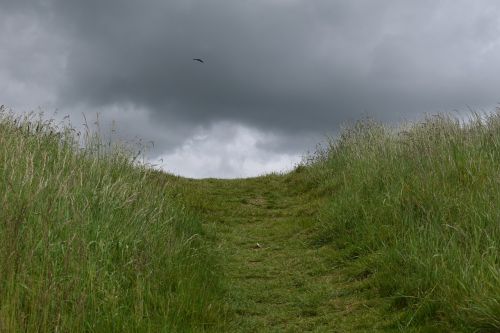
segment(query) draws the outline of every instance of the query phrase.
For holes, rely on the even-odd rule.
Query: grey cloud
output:
[[[46,29],[44,19],[38,15],[38,11],[34,11],[27,6],[23,7],[23,2],[10,2],[3,11],[3,2],[0,7],[0,103],[14,107],[20,105],[32,107],[45,106],[58,99],[57,92],[55,88],[64,76],[65,52],[66,41],[57,34],[52,34],[50,30]]]
[[[480,1],[481,5],[474,5],[467,1],[425,1],[416,3],[407,1],[315,1],[260,1],[256,2],[200,1],[61,1],[51,3],[60,23],[74,41],[68,61],[68,81],[61,90],[60,97],[66,104],[81,101],[97,106],[120,102],[128,102],[149,108],[153,118],[159,120],[173,118],[195,124],[221,120],[239,121],[272,129],[297,130],[324,130],[335,127],[342,121],[368,113],[386,120],[404,114],[496,102],[495,84],[500,80],[490,74],[498,67],[495,57],[499,55],[498,37],[500,6],[493,1]],[[203,57],[206,64],[193,63],[191,57]]]
[[[270,151],[268,146],[276,141],[277,137],[272,134],[260,132],[258,129],[245,127],[234,123],[222,122],[198,130],[195,135],[171,152],[162,155],[154,162],[172,172],[194,177],[214,177],[229,178],[255,176],[263,173],[284,171],[289,170],[300,162],[301,156],[294,152],[289,153],[281,151],[277,152]]]
[[[112,116],[135,109],[148,120],[139,121],[133,117],[123,117],[125,131],[155,138],[161,149],[173,149],[193,134],[196,128],[208,128],[218,122],[240,123],[276,134],[276,139],[262,143],[270,151],[297,151],[326,133],[337,131],[340,125],[368,115],[388,122],[416,117],[424,112],[448,111],[467,107],[490,107],[498,103],[500,79],[500,4],[495,0],[434,0],[412,1],[390,0],[312,0],[203,1],[199,0],[106,0],[19,0],[0,3],[0,11],[11,20],[17,16],[36,23],[38,38],[17,49],[13,46],[0,55],[0,70],[11,71],[3,75],[25,83],[31,79],[54,96],[54,105],[64,110],[102,110]],[[4,45],[13,45],[20,37],[0,32],[0,39]],[[29,54],[24,62],[32,65],[20,65],[13,53]],[[205,64],[191,61],[196,57],[204,58]]]

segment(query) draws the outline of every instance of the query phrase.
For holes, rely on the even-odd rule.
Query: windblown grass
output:
[[[223,309],[217,264],[205,242],[200,223],[167,195],[171,190],[167,177],[158,177],[145,166],[137,165],[127,149],[100,142],[99,137],[91,134],[83,135],[76,134],[69,128],[56,128],[53,123],[29,118],[19,119],[1,108],[0,113],[0,332],[115,332],[138,331],[164,332],[187,331],[215,331],[223,321]]]
[[[379,294],[392,299],[393,309],[404,310],[398,325],[403,330],[426,326],[453,331],[500,332],[500,113],[484,116],[475,115],[469,122],[462,122],[447,116],[432,117],[423,122],[396,129],[392,129],[371,121],[361,122],[343,132],[340,138],[319,153],[306,169],[309,181],[331,199],[321,212],[317,241],[333,244],[345,253],[344,264],[370,278],[371,284]]]
[[[74,133],[70,128],[55,128],[54,123],[15,118],[4,109],[0,110],[0,331],[75,332],[123,332],[134,331],[167,332],[313,330],[435,332],[500,332],[500,113],[476,117],[465,123],[446,116],[432,117],[423,122],[394,129],[367,120],[350,128],[307,163],[289,174],[230,181],[209,179],[196,181],[168,176],[135,162],[134,153],[120,146],[102,143],[98,135]],[[209,223],[205,225],[216,231],[220,249],[215,252],[196,218],[180,205],[180,199]],[[227,270],[224,292],[221,285],[221,269]],[[310,236],[326,247],[311,247]],[[215,256],[225,255],[225,264],[218,263]]]

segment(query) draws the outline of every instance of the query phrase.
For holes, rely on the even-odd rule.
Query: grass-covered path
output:
[[[342,269],[335,265],[336,251],[330,246],[313,246],[311,234],[319,201],[307,196],[296,184],[293,176],[270,176],[241,180],[191,180],[188,184],[190,201],[196,210],[202,212],[206,227],[215,231],[217,246],[225,259],[223,266],[228,287],[227,302],[232,314],[230,330],[238,332],[345,332],[374,330],[376,326],[382,327],[384,321],[380,314],[379,301],[370,301],[363,289],[364,279],[348,279]]]

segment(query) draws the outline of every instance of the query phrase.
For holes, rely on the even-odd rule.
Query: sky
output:
[[[500,100],[500,2],[493,0],[209,0],[0,0],[0,103],[19,113],[38,109],[53,117],[69,116],[75,127],[82,123],[82,114],[94,119],[98,113],[101,128],[115,126],[121,140],[151,142],[147,159],[158,168],[187,177],[246,177],[289,170],[328,136],[334,136],[346,125],[367,117],[391,124],[420,118],[424,115],[473,109],[480,111],[493,111]],[[192,59],[201,57],[203,64]]]

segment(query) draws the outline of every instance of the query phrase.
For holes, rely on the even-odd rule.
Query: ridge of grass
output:
[[[371,276],[370,286],[380,296],[390,299],[394,310],[402,310],[405,314],[393,325],[404,331],[414,328],[455,332],[500,332],[500,112],[485,116],[474,115],[467,123],[444,115],[428,118],[423,122],[396,129],[371,121],[360,122],[343,132],[342,136],[327,147],[305,168],[309,180],[319,193],[329,198],[327,203],[318,213],[319,221],[315,240],[321,244],[331,244],[344,253],[341,264],[353,270]]]
[[[155,172],[134,162],[131,152],[123,147],[103,144],[97,136],[88,132],[80,143],[70,128],[58,128],[51,122],[36,120],[31,116],[16,118],[3,107],[0,111],[0,332],[189,332],[220,331],[224,323],[225,307],[220,297],[222,293],[217,259],[206,240],[207,236],[198,220],[171,197],[164,196],[174,189],[165,178],[151,177]]]

